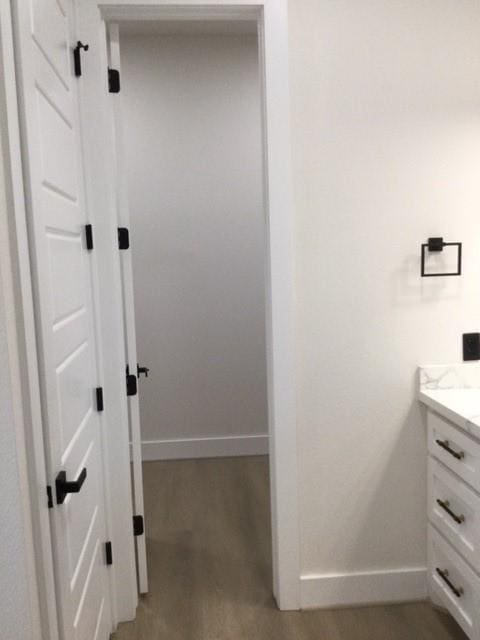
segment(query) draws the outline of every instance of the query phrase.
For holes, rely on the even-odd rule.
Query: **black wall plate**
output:
[[[463,360],[466,361],[480,360],[480,333],[464,333],[463,336]]]

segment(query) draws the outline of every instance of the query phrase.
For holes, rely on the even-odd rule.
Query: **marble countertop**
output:
[[[433,410],[476,437],[480,439],[480,362],[443,365],[423,366],[419,368],[420,385],[418,394],[419,400]]]

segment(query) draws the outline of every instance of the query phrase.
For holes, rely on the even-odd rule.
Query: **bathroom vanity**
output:
[[[419,399],[427,407],[428,451],[428,577],[430,597],[434,603],[447,609],[472,640],[480,640],[480,366],[477,362],[448,366],[420,367],[420,380]]]

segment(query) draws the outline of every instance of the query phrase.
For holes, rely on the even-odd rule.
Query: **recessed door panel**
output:
[[[81,491],[78,495],[72,494],[67,497],[65,503],[65,518],[68,522],[69,577],[71,585],[75,578],[82,570],[84,552],[88,549],[88,543],[93,531],[98,533],[98,506],[95,502],[95,495],[98,479],[95,475],[95,466],[97,461],[93,460],[94,454],[94,442],[90,441],[89,447],[79,466],[73,473],[78,475],[84,467],[89,471]]]
[[[53,323],[55,324],[85,307],[85,289],[86,283],[83,264],[85,257],[81,237],[58,231],[48,230],[47,235],[49,247],[53,304]],[[80,273],[82,277],[78,278]]]
[[[40,51],[46,58],[59,78],[63,81],[65,87],[68,91],[70,82],[69,71],[69,30],[68,17],[65,6],[68,2],[62,3],[57,0],[32,0],[31,5],[31,25],[32,35]]]
[[[67,123],[61,114],[60,110],[49,100],[47,95],[37,89],[38,114],[42,162],[43,184],[54,191],[68,199],[75,202],[78,196],[75,145],[77,139],[72,128]]]
[[[59,412],[62,446],[63,450],[69,447],[78,429],[92,407],[93,385],[91,379],[88,342],[84,342],[67,358],[57,370],[57,381]]]

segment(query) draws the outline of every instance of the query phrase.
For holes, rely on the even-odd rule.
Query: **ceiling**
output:
[[[139,20],[135,21],[129,21],[119,22],[120,34],[124,36],[163,35],[244,35],[246,34],[256,35],[257,31],[257,21],[249,20],[166,20]]]

